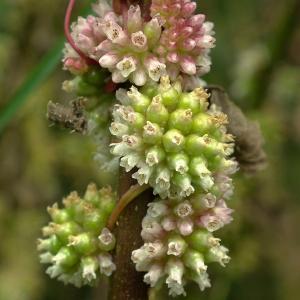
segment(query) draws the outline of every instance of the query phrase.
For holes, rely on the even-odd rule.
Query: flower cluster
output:
[[[180,83],[170,84],[169,77],[163,77],[160,83],[145,87],[140,91],[133,87],[127,93],[123,90],[119,90],[117,96],[124,105],[116,105],[113,113],[114,121],[111,125],[111,133],[119,138],[118,142],[112,144],[112,153],[121,158],[120,165],[125,168],[127,172],[136,167],[139,169],[133,175],[140,185],[145,184],[150,184],[156,194],[163,198],[178,198],[182,199],[194,193],[196,188],[206,192],[210,192],[217,195],[227,175],[236,171],[236,162],[229,157],[233,152],[233,137],[226,133],[227,116],[212,104],[209,108],[208,95],[203,88],[198,88],[189,93],[182,92]]]
[[[177,78],[178,74],[195,75],[200,76],[210,71],[211,61],[209,55],[210,49],[214,47],[215,41],[213,27],[213,23],[209,22],[205,22],[205,15],[201,14],[193,15],[196,8],[196,3],[189,0],[169,0],[165,1],[159,0],[153,0],[151,10],[152,16],[159,15],[165,22],[159,45],[156,49],[156,51],[166,64],[167,68],[168,74],[172,79]]]
[[[185,295],[184,285],[189,281],[195,281],[201,290],[211,286],[207,272],[207,264],[211,262],[217,262],[223,266],[229,262],[230,258],[227,254],[228,250],[224,246],[220,245],[220,240],[214,237],[212,232],[227,224],[232,220],[231,216],[232,210],[228,208],[222,198],[218,199],[213,194],[205,194],[197,193],[182,202],[169,199],[165,200],[159,199],[149,204],[148,210],[142,224],[143,229],[141,234],[145,242],[143,246],[132,253],[132,259],[135,264],[138,271],[147,272],[144,277],[144,281],[152,287],[156,286],[160,282],[165,282],[168,286],[170,296]]]
[[[136,85],[141,86],[145,85],[149,80],[157,81],[167,72],[173,80],[179,75],[203,75],[209,71],[210,65],[209,50],[214,47],[213,24],[205,21],[205,16],[201,14],[193,15],[197,5],[189,0],[165,1],[153,1],[151,9],[153,15],[149,22],[142,18],[140,6],[132,6],[120,16],[116,15],[109,4],[105,1],[101,1],[93,6],[97,16],[80,17],[72,27],[72,34],[75,44],[82,53],[93,60],[98,61],[101,67],[106,68],[112,73],[112,79],[116,84],[129,80]],[[64,67],[74,73],[84,73],[88,68],[85,60],[77,54],[68,43],[65,48]]]
[[[87,189],[83,198],[80,198],[75,191],[63,200],[64,208],[59,209],[56,203],[47,209],[53,221],[43,228],[43,234],[45,238],[38,240],[38,250],[42,252],[40,256],[41,263],[52,264],[47,269],[47,273],[52,278],[56,277],[61,281],[80,287],[85,284],[94,285],[99,273],[110,276],[115,269],[115,266],[109,253],[115,247],[115,239],[111,232],[105,227],[108,217],[111,213],[115,205],[115,196],[110,188],[104,188],[98,191],[94,184],[90,184]]]

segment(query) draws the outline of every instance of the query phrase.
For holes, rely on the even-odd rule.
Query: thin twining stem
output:
[[[66,38],[68,42],[71,46],[77,53],[81,58],[85,60],[87,64],[91,65],[92,64],[98,64],[98,62],[88,57],[78,48],[73,39],[70,32],[70,22],[72,14],[73,9],[75,4],[75,0],[69,0],[69,3],[66,11],[64,25],[64,30]]]
[[[117,204],[108,221],[108,223],[107,227],[112,231],[119,217],[122,212],[131,201],[132,201],[138,196],[150,187],[147,185],[141,185],[137,184],[132,186],[131,186],[129,190],[121,197]]]

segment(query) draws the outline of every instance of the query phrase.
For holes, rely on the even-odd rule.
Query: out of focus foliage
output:
[[[232,203],[235,210],[235,221],[223,231],[223,240],[232,251],[232,261],[227,269],[216,267],[212,275],[214,286],[199,296],[197,288],[193,296],[193,285],[188,300],[201,299],[216,300],[255,299],[294,300],[299,298],[298,286],[300,281],[300,228],[299,224],[300,214],[300,84],[300,6],[298,0],[234,0],[230,1],[216,0],[199,0],[199,7],[216,25],[217,48],[213,52],[213,68],[211,74],[205,78],[209,83],[220,84],[228,90],[232,99],[242,107],[251,118],[258,120],[264,132],[269,162],[268,168],[252,179],[238,174],[236,182],[236,196]],[[45,116],[48,99],[67,103],[67,95],[60,90],[61,84],[68,76],[59,68],[40,88],[36,89],[0,137],[0,265],[0,300],[92,299],[97,292],[90,289],[77,290],[48,279],[38,262],[35,241],[39,234],[39,228],[48,221],[45,207],[55,202],[70,191],[76,188],[81,193],[91,180],[103,186],[112,181],[108,175],[99,170],[92,158],[94,147],[88,139],[49,126]],[[0,0],[0,110],[6,105],[14,92],[43,54],[52,47],[62,34],[63,18],[66,2],[55,0]],[[87,5],[86,1],[81,1],[81,6]]]

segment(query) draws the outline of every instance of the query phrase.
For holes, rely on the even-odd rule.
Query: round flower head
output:
[[[163,29],[160,41],[156,47],[155,51],[166,65],[168,74],[175,80],[179,74],[198,77],[209,72],[211,64],[209,53],[215,42],[213,27],[213,23],[209,22],[205,22],[205,15],[201,14],[194,15],[196,7],[196,3],[189,0],[169,0],[165,1],[157,0],[153,0],[151,7],[151,15],[161,18],[163,22]]]
[[[196,193],[184,201],[176,201],[169,199],[162,200],[158,199],[150,204],[146,215],[142,224],[142,231],[141,235],[145,243],[141,248],[133,251],[132,258],[137,270],[147,272],[143,280],[152,287],[155,287],[159,282],[164,281],[169,289],[169,294],[173,296],[181,295],[185,295],[184,287],[187,282],[192,281],[196,282],[201,290],[211,286],[207,272],[209,262],[218,262],[221,266],[225,266],[229,262],[230,258],[227,254],[228,250],[224,247],[220,245],[220,239],[214,237],[212,232],[220,228],[232,220],[231,216],[232,210],[227,207],[224,201],[211,194],[206,194]],[[149,255],[149,245],[159,245],[159,251],[157,250],[155,255]]]
[[[59,209],[57,204],[47,208],[53,222],[43,228],[43,234],[45,238],[38,240],[38,250],[42,252],[40,256],[41,263],[50,264],[46,272],[51,278],[56,278],[66,284],[69,283],[79,287],[86,284],[90,285],[94,285],[100,273],[109,276],[115,270],[115,266],[109,253],[115,247],[115,239],[111,232],[105,227],[107,220],[115,205],[115,196],[109,187],[98,191],[94,184],[90,184],[83,198],[80,198],[75,191],[63,200],[64,208]]]
[[[209,107],[208,95],[203,88],[198,88],[189,93],[182,92],[180,83],[170,84],[168,77],[163,77],[160,84],[155,84],[151,86],[147,86],[140,91],[133,87],[126,93],[122,90],[117,93],[118,98],[125,105],[116,105],[113,114],[114,121],[111,125],[111,133],[120,140],[112,145],[112,153],[121,159],[119,164],[129,171],[136,167],[138,169],[132,176],[141,184],[150,184],[153,188],[155,194],[159,194],[163,198],[168,197],[181,199],[193,194],[196,188],[206,192],[218,193],[220,189],[220,184],[216,184],[216,176],[221,173],[226,175],[235,171],[236,163],[228,157],[233,153],[233,137],[226,133],[227,116],[221,112],[213,105]]]

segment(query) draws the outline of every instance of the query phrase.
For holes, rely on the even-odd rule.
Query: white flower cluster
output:
[[[161,281],[166,283],[169,289],[169,294],[173,296],[181,295],[185,295],[184,287],[187,282],[192,280],[198,284],[201,290],[211,286],[207,272],[207,264],[211,262],[217,262],[224,267],[229,262],[230,258],[227,253],[228,251],[224,246],[220,245],[220,240],[214,237],[212,233],[227,224],[232,220],[231,214],[232,210],[227,207],[224,201],[210,194],[201,194],[197,193],[185,201],[163,200],[159,199],[149,204],[147,214],[142,223],[142,237],[145,242],[143,246],[132,253],[132,259],[135,264],[138,271],[147,272],[144,277],[144,281],[152,287],[156,286]]]

